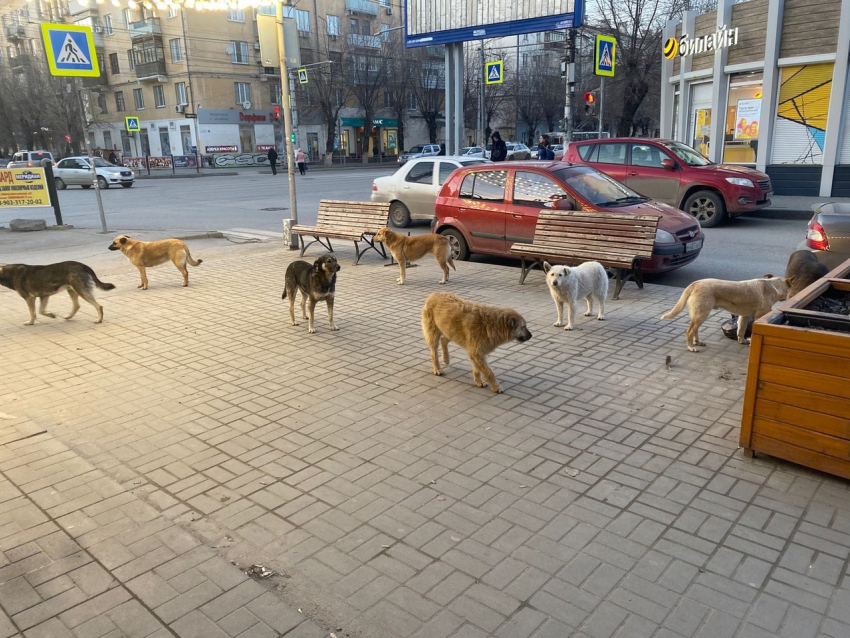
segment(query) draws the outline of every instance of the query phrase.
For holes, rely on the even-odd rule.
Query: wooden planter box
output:
[[[850,478],[850,316],[818,312],[804,308],[824,293],[828,296],[850,290],[850,259],[752,325],[753,329],[741,426],[740,443],[748,457],[760,452],[845,478]]]

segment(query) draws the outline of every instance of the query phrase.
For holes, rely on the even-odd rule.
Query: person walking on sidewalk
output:
[[[306,171],[307,160],[306,156],[301,148],[298,148],[296,152],[295,160],[298,167],[301,175],[305,175]]]
[[[273,175],[277,175],[277,168],[276,163],[277,165],[278,154],[273,145],[272,147],[268,149],[268,158],[271,168]]]
[[[507,148],[506,144],[502,139],[500,133],[497,131],[492,134],[492,142],[490,159],[494,162],[505,161],[507,156]]]

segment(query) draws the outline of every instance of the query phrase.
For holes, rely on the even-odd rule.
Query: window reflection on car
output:
[[[687,145],[677,142],[672,142],[662,144],[680,159],[690,166],[705,166],[713,164],[712,162]]]

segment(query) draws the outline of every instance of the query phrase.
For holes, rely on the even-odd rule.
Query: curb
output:
[[[219,177],[228,176],[238,176],[239,172],[229,171],[221,171],[223,172],[209,173],[198,173],[176,174],[150,175],[137,175],[136,179],[146,180],[151,179],[189,179],[215,176]]]
[[[787,209],[775,208],[777,209],[765,209],[746,213],[741,217],[752,217],[770,219],[793,220],[810,220],[813,214],[811,210]]]
[[[198,233],[174,237],[174,239],[185,241],[202,239],[215,238],[224,238],[224,234],[219,231],[203,231]]]

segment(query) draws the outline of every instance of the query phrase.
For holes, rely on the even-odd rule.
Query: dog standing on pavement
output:
[[[503,393],[502,389],[485,358],[499,346],[514,340],[521,343],[529,340],[532,336],[523,317],[517,311],[467,301],[454,294],[439,292],[428,296],[421,313],[421,321],[424,337],[430,348],[434,374],[439,376],[443,374],[438,362],[437,347],[441,343],[443,363],[449,365],[448,343],[452,341],[465,348],[472,363],[473,380],[476,386],[481,388],[488,384],[494,393]]]
[[[779,278],[770,276],[765,278],[742,281],[730,281],[715,279],[705,279],[694,282],[685,289],[675,307],[663,315],[661,319],[670,319],[676,316],[687,307],[690,317],[690,323],[686,332],[687,350],[698,353],[697,346],[706,346],[704,342],[699,341],[698,331],[713,309],[722,309],[738,316],[737,341],[746,346],[750,341],[745,337],[749,318],[757,319],[769,312],[775,303],[786,298],[795,278]]]
[[[183,287],[188,287],[188,274],[187,265],[198,266],[204,261],[200,259],[196,260],[191,257],[188,246],[184,241],[176,239],[167,239],[151,242],[135,240],[125,235],[119,235],[108,248],[113,251],[120,250],[139,271],[141,276],[141,282],[138,288],[148,290],[148,281],[145,268],[158,266],[170,260],[183,276]]]
[[[584,316],[591,316],[593,311],[593,299],[597,302],[599,308],[597,320],[604,320],[605,301],[608,291],[608,278],[607,273],[601,264],[594,261],[586,262],[574,267],[560,266],[553,266],[544,261],[544,270],[546,274],[546,280],[557,309],[557,322],[553,324],[556,328],[563,326],[563,305],[567,304],[567,323],[565,330],[573,330],[573,318],[577,311],[576,307],[578,299],[585,299],[587,303],[587,310]]]
[[[374,240],[385,244],[399,265],[400,273],[397,283],[402,286],[405,282],[406,272],[406,264],[420,259],[429,253],[433,255],[443,272],[443,278],[439,283],[444,284],[448,281],[449,273],[449,265],[456,270],[451,254],[448,237],[437,234],[429,234],[410,237],[396,233],[387,227],[382,227],[375,236]]]
[[[103,319],[103,309],[93,296],[94,287],[104,290],[111,290],[115,288],[113,284],[101,282],[89,266],[75,261],[67,261],[49,265],[37,265],[13,264],[0,267],[0,284],[18,293],[26,301],[31,319],[23,325],[33,325],[36,319],[35,300],[39,299],[39,314],[52,318],[57,317],[54,313],[46,311],[49,297],[66,289],[72,300],[72,309],[65,319],[71,319],[79,309],[79,296],[94,306],[97,312],[97,319],[94,323],[101,323]]]
[[[314,334],[314,311],[316,304],[324,299],[327,303],[329,324],[332,331],[338,330],[333,321],[333,313],[336,278],[341,268],[333,255],[327,254],[319,257],[312,265],[305,261],[300,260],[292,262],[288,267],[285,274],[285,288],[282,295],[282,299],[289,298],[290,323],[294,326],[298,325],[294,315],[295,296],[297,292],[301,291],[301,309],[302,317],[308,320],[308,332]],[[309,314],[305,313],[305,305],[308,301]]]

